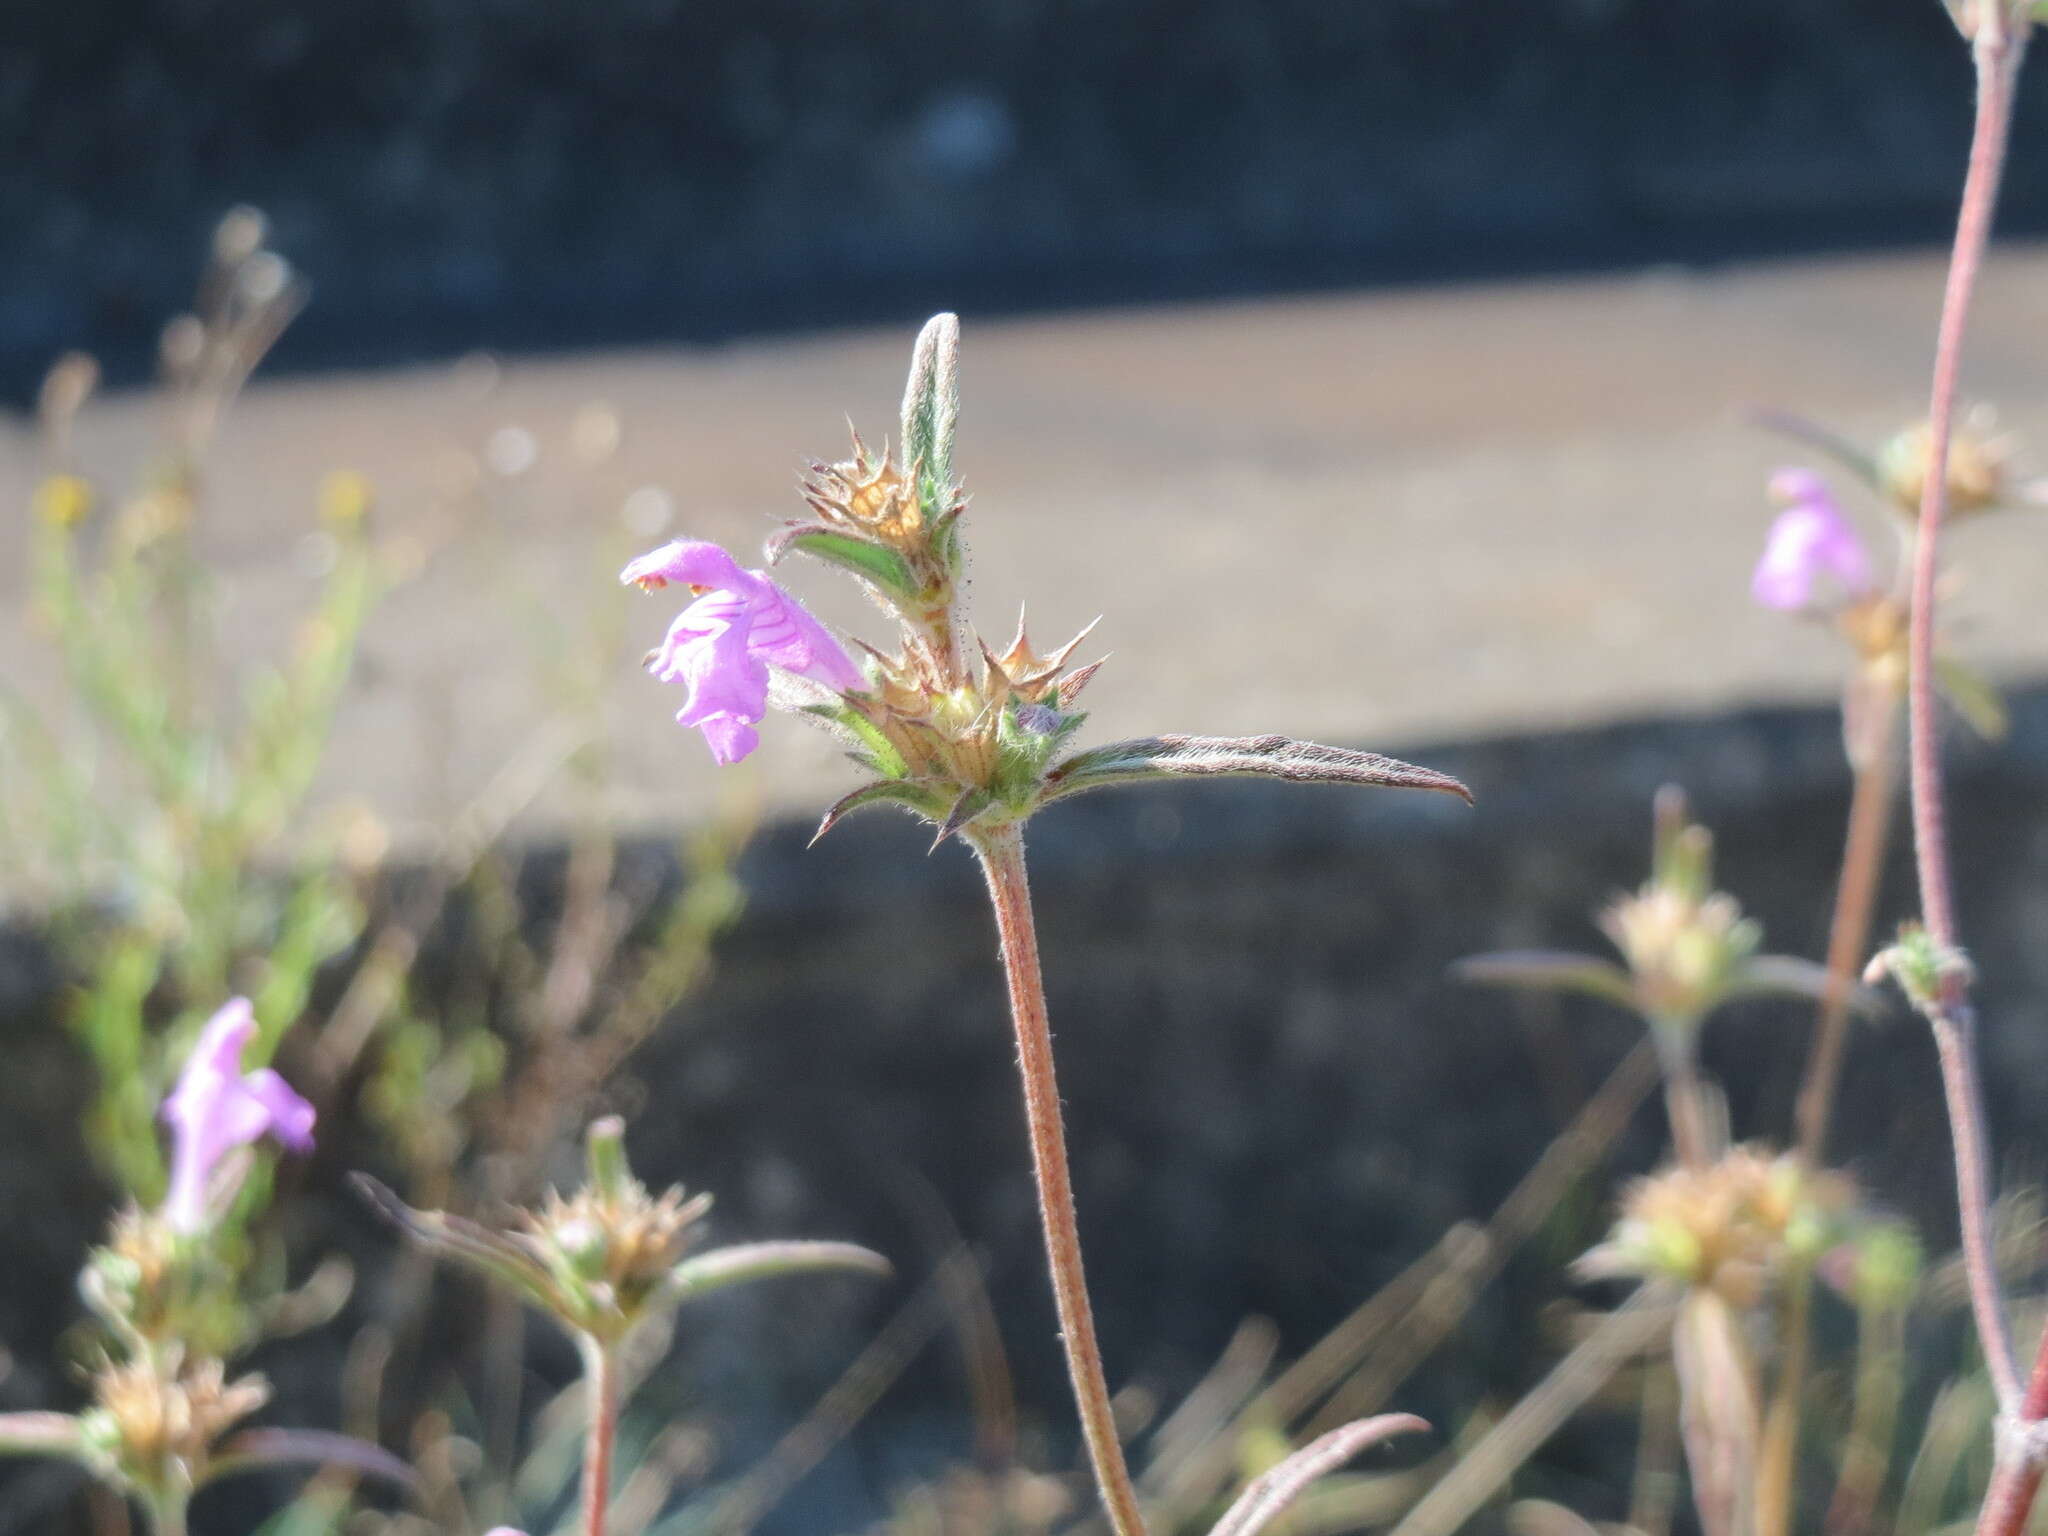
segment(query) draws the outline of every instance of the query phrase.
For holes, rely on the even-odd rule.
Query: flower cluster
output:
[[[1675,1166],[1635,1182],[1624,1196],[1621,1216],[1608,1240],[1581,1259],[1581,1274],[1594,1278],[1625,1275],[1669,1280],[1684,1286],[1715,1291],[1734,1306],[1753,1306],[1786,1263],[1812,1263],[1839,1235],[1844,1216],[1854,1204],[1854,1187],[1842,1173],[1810,1170],[1798,1157],[1739,1145],[1707,1167]]]
[[[1457,780],[1394,760],[1271,736],[1246,738],[1152,737],[1062,756],[1084,718],[1075,705],[1098,665],[1068,666],[1083,636],[1046,652],[1035,647],[1022,623],[1000,651],[969,628],[956,605],[965,558],[959,525],[967,500],[951,469],[958,322],[940,315],[921,334],[903,410],[902,456],[871,453],[856,435],[848,460],[815,466],[804,490],[811,517],[784,525],[767,543],[771,564],[793,553],[811,556],[855,578],[895,622],[894,645],[847,647],[763,570],[746,569],[717,545],[679,539],[628,564],[621,580],[648,590],[682,584],[695,595],[647,661],[656,676],[689,689],[678,722],[701,729],[718,763],[737,763],[759,744],[755,726],[771,704],[795,710],[834,730],[873,779],[834,805],[820,825],[821,834],[846,813],[870,804],[896,803],[938,826],[938,837],[1015,824],[1056,798],[1113,783],[1175,775],[1258,774],[1292,780],[1419,787],[1470,797]]]

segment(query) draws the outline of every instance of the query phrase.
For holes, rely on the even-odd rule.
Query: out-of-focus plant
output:
[[[139,488],[110,505],[77,464],[72,426],[93,388],[93,365],[74,357],[55,367],[42,393],[42,425],[56,468],[35,493],[31,612],[62,660],[70,691],[62,709],[39,712],[18,696],[0,698],[0,769],[9,785],[0,840],[17,892],[41,895],[76,980],[69,1018],[95,1069],[97,1095],[87,1134],[95,1154],[119,1184],[149,1202],[162,1193],[164,1170],[151,1118],[171,1063],[191,1042],[211,999],[237,989],[250,994],[259,1026],[252,1053],[267,1061],[285,1027],[304,1011],[318,966],[356,939],[363,918],[343,850],[346,819],[307,814],[307,799],[364,621],[396,572],[370,536],[371,487],[357,474],[336,472],[320,488],[311,549],[324,571],[286,654],[264,661],[217,633],[211,581],[196,548],[205,528],[205,460],[220,417],[303,300],[303,287],[283,258],[267,248],[261,216],[239,209],[220,224],[196,311],[167,327],[161,347],[171,430]]]
[[[1696,1045],[1707,1016],[1727,1002],[1760,995],[1820,997],[1826,988],[1826,970],[1799,957],[1759,954],[1761,926],[1743,916],[1736,898],[1714,889],[1711,833],[1689,820],[1683,792],[1668,786],[1656,799],[1650,879],[1637,891],[1617,898],[1600,914],[1599,925],[1622,957],[1621,965],[1603,958],[1558,951],[1503,952],[1468,958],[1455,966],[1454,975],[1473,983],[1582,992],[1629,1010],[1644,1021],[1662,1066],[1672,1135],[1681,1162],[1698,1170],[1716,1162],[1726,1149],[1725,1117],[1717,1092],[1700,1075]]]
[[[313,1109],[267,1067],[244,1073],[241,1058],[257,1032],[250,1004],[238,997],[209,1021],[162,1110],[174,1144],[172,1192],[154,1211],[131,1205],[115,1219],[108,1242],[90,1254],[78,1288],[101,1328],[90,1407],[77,1415],[43,1412],[0,1415],[0,1453],[70,1457],[141,1507],[155,1536],[184,1536],[191,1497],[217,1479],[290,1461],[337,1465],[409,1484],[410,1469],[374,1445],[333,1433],[237,1428],[268,1401],[268,1387],[260,1376],[229,1377],[226,1360],[252,1342],[261,1329],[221,1248],[230,1214],[242,1201],[252,1164],[245,1149],[268,1133],[294,1150],[310,1150]]]
[[[585,1448],[581,1503],[585,1536],[606,1536],[618,1418],[620,1353],[633,1335],[680,1304],[726,1286],[793,1273],[834,1269],[886,1275],[889,1265],[879,1255],[850,1243],[803,1241],[733,1245],[685,1257],[712,1202],[705,1193],[686,1199],[678,1186],[656,1198],[632,1175],[625,1158],[623,1121],[607,1116],[588,1129],[586,1183],[570,1198],[552,1193],[539,1208],[522,1212],[519,1231],[500,1231],[447,1213],[415,1211],[370,1179],[361,1183],[380,1210],[429,1251],[472,1268],[554,1320],[577,1342],[583,1365]]]

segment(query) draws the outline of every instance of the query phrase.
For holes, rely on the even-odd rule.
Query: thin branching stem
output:
[[[983,867],[994,908],[1017,1042],[1026,1114],[1048,1260],[1068,1366],[1086,1443],[1105,1510],[1117,1536],[1143,1536],[1145,1529],[1117,1430],[1086,1288],[1023,845],[1019,827],[1011,824],[976,834],[972,840]]]
[[[1912,818],[1923,920],[1933,942],[1946,951],[1960,947],[1952,897],[1937,729],[1934,660],[1939,535],[1947,508],[1947,468],[1969,308],[1989,238],[2009,133],[2013,92],[2025,34],[2007,29],[2006,0],[1978,0],[1973,10],[1977,95],[1975,126],[1938,332],[1929,410],[1929,444],[1913,552],[1908,694],[1909,758]],[[1958,968],[1945,979],[1931,1012],[1954,1140],[1961,1230],[1975,1320],[2002,1414],[2017,1411],[2020,1394],[2018,1369],[1999,1290],[1991,1225],[1990,1161],[1975,1053],[1975,1025],[1964,979]]]
[[[1821,1166],[1845,1049],[1857,977],[1868,957],[1873,917],[1891,821],[1894,779],[1895,726],[1889,726],[1882,747],[1854,769],[1849,818],[1826,955],[1826,990],[1816,1017],[1816,1029],[1794,1111],[1798,1155],[1809,1168]]]
[[[1935,716],[1934,639],[1939,536],[1947,507],[1947,471],[1963,341],[1972,297],[1989,238],[2010,132],[2013,98],[2029,25],[2008,0],[1976,0],[1969,12],[1977,85],[1975,126],[1938,334],[1929,413],[1929,443],[1914,551],[1908,685],[1909,753],[1914,835],[1924,921],[1931,940],[1943,951],[1958,951]],[[1990,1158],[1975,1050],[1975,1021],[1962,966],[1946,971],[1930,1010],[1953,1132],[1962,1234],[1973,1309],[2001,1419],[1995,1469],[1978,1522],[1979,1536],[2014,1536],[2024,1528],[2040,1478],[2040,1468],[2024,1442],[2048,1402],[2048,1353],[2044,1353],[2024,1394],[2000,1291],[1991,1223]]]

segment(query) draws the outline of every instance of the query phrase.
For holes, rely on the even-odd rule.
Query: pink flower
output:
[[[1771,496],[1785,506],[1770,528],[1764,551],[1752,578],[1752,596],[1761,605],[1781,611],[1811,607],[1822,579],[1831,579],[1844,597],[1859,597],[1873,588],[1869,559],[1861,540],[1818,473],[1790,467],[1776,472],[1770,483]]]
[[[677,722],[701,729],[716,761],[724,765],[742,760],[759,744],[754,725],[767,711],[771,667],[841,693],[867,688],[867,681],[839,642],[795,599],[760,570],[743,570],[719,545],[680,539],[629,563],[620,579],[652,591],[674,582],[692,587],[698,598],[677,617],[648,665],[662,681],[682,681],[690,692]]]
[[[173,1132],[173,1151],[169,1193],[163,1211],[174,1230],[190,1233],[203,1230],[208,1221],[210,1183],[222,1157],[270,1132],[287,1148],[301,1152],[311,1150],[315,1110],[268,1068],[245,1074],[240,1071],[241,1055],[257,1029],[250,1002],[236,997],[223,1006],[206,1025],[160,1113]]]

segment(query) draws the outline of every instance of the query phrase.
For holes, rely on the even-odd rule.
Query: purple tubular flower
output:
[[[1833,581],[1845,597],[1859,597],[1873,588],[1869,557],[1861,540],[1818,473],[1790,467],[1774,474],[1770,483],[1772,497],[1786,506],[1769,529],[1764,552],[1752,577],[1752,596],[1762,606],[1787,611],[1813,606],[1816,589],[1825,577]]]
[[[266,1068],[245,1074],[240,1069],[241,1055],[257,1029],[249,1001],[236,997],[223,1006],[206,1025],[160,1113],[172,1130],[173,1148],[170,1187],[163,1213],[174,1230],[193,1234],[208,1225],[209,1188],[215,1168],[224,1156],[269,1132],[290,1151],[310,1151],[316,1111],[275,1072]]]
[[[629,563],[620,580],[652,591],[676,582],[693,588],[698,598],[677,617],[648,665],[660,680],[684,682],[689,694],[677,722],[701,729],[716,761],[724,765],[741,761],[759,744],[754,726],[766,713],[771,667],[842,693],[867,688],[867,681],[840,643],[794,598],[760,570],[744,570],[722,547],[702,541],[677,540]]]

